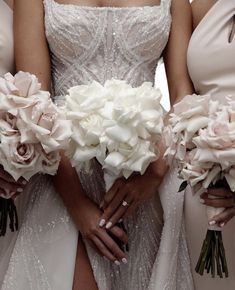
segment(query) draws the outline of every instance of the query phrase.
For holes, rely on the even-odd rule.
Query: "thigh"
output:
[[[83,242],[82,238],[80,237],[78,242],[77,253],[75,269],[74,276],[73,290],[98,290],[98,289],[93,273],[87,253],[86,249]]]

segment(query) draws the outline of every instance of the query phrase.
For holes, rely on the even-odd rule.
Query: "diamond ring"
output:
[[[124,207],[128,207],[129,205],[127,201],[123,200],[122,205]]]

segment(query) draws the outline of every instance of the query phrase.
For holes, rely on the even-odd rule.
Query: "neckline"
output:
[[[160,5],[152,5],[134,6],[125,6],[121,7],[115,6],[90,6],[80,5],[69,3],[68,4],[64,3],[60,3],[55,0],[49,0],[52,1],[55,5],[64,7],[66,6],[75,7],[79,9],[92,10],[113,10],[124,10],[143,9],[157,9],[161,8],[162,4],[163,4],[164,0],[161,0],[159,4]],[[43,0],[45,1],[47,0]]]
[[[11,7],[3,0],[1,1],[6,8],[11,12],[13,13],[13,11]]]
[[[216,3],[214,4],[213,5],[206,13],[199,23],[198,24],[194,30],[192,34],[191,39],[193,38],[194,34],[196,34],[196,33],[204,23],[205,21],[206,23],[207,18],[211,15],[218,5],[222,0],[216,0]]]

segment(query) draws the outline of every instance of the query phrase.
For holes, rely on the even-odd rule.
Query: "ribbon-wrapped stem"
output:
[[[195,269],[198,274],[203,275],[205,271],[209,274],[210,272],[213,279],[216,275],[222,278],[227,278],[229,274],[228,275],[228,270],[225,251],[223,243],[222,232],[220,227],[216,226],[214,228],[210,227],[207,232],[206,237],[203,243],[199,259]],[[224,187],[228,188],[228,184],[227,184],[226,180],[221,180],[212,187],[220,188]],[[213,213],[213,208],[207,208],[207,214],[209,219]],[[221,209],[214,209],[214,216],[219,213],[223,211],[222,207]]]
[[[0,198],[0,237],[5,236],[7,229],[7,228],[9,222],[9,227],[12,232],[18,230],[18,219],[17,210],[13,199],[5,199],[1,197]]]

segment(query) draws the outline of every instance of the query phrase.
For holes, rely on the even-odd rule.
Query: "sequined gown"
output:
[[[111,78],[124,79],[136,87],[146,81],[154,81],[155,69],[168,40],[171,25],[170,0],[161,0],[160,6],[128,7],[124,8],[98,7],[83,7],[70,4],[59,4],[52,0],[44,0],[46,35],[51,54],[53,83],[55,100],[59,101],[66,94],[69,87],[79,84],[85,84],[95,80],[102,83]],[[4,281],[2,290],[10,289],[19,290],[67,290],[72,289],[73,277],[78,236],[78,232],[52,185],[51,180],[47,177],[37,177],[28,189],[32,194],[27,206],[24,223],[20,230]],[[129,238],[128,264],[118,267],[99,256],[86,244],[90,260],[99,289],[104,290],[142,290],[147,289],[159,246],[162,228],[162,211],[157,193],[154,198],[141,206],[125,223]],[[102,170],[95,161],[89,173],[78,172],[83,187],[88,196],[96,202],[100,202],[105,190]]]

